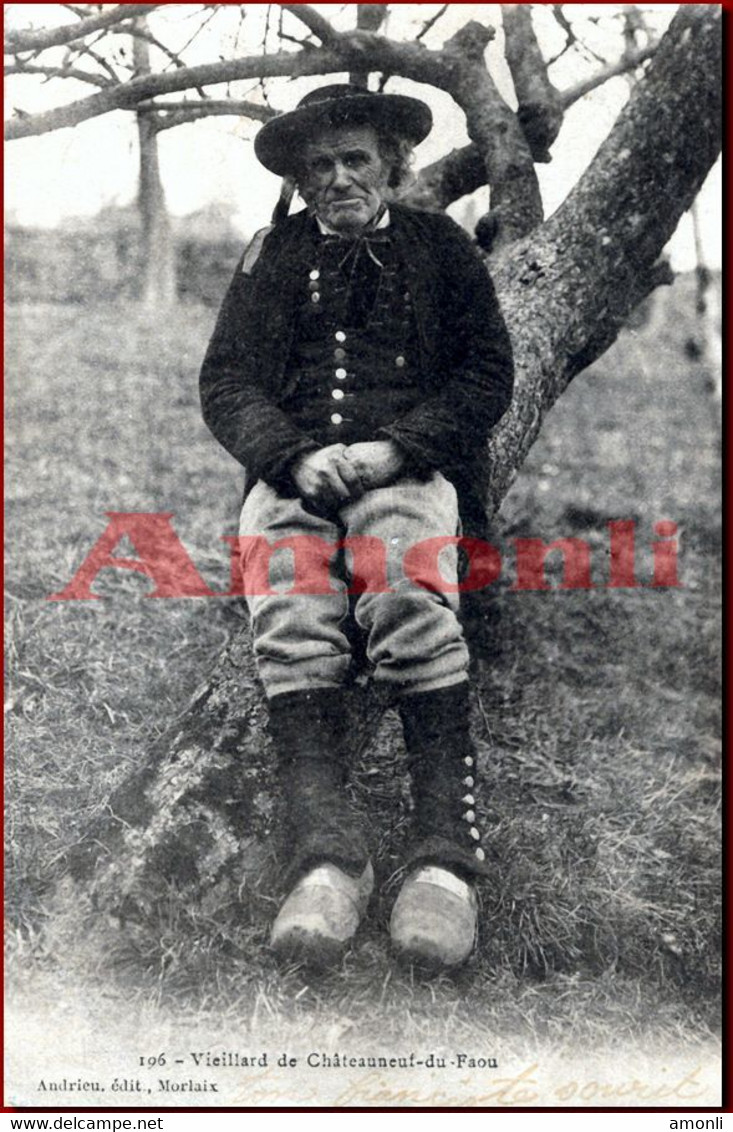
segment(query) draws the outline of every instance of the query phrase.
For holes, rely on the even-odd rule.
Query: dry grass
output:
[[[549,1041],[553,1044],[704,1041],[717,1026],[719,922],[718,436],[701,365],[685,361],[680,349],[693,315],[690,294],[683,285],[670,294],[652,326],[624,337],[558,404],[505,507],[506,536],[586,536],[593,546],[595,579],[604,577],[607,519],[638,519],[639,577],[648,580],[652,522],[672,518],[680,524],[682,589],[530,593],[501,592],[499,623],[487,622],[481,652],[485,691],[475,721],[488,783],[486,812],[497,882],[483,893],[483,942],[477,959],[461,974],[422,982],[391,964],[384,930],[395,885],[386,883],[358,945],[337,972],[311,983],[299,969],[278,971],[263,946],[273,898],[260,892],[244,914],[234,895],[225,910],[182,907],[174,896],[143,934],[124,933],[69,904],[61,880],[64,857],[149,742],[184,704],[242,613],[234,603],[193,600],[147,601],[145,580],[129,572],[107,571],[96,586],[107,600],[91,603],[47,603],[45,597],[65,585],[104,525],[104,510],[169,511],[195,563],[213,587],[224,589],[229,569],[222,535],[234,532],[239,489],[237,472],[208,435],[197,413],[196,372],[213,316],[195,307],[181,308],[176,319],[154,320],[133,309],[11,308],[8,324],[8,733],[8,895],[11,968],[22,995],[81,982],[117,1010],[148,1008],[206,1030],[366,1042],[450,1045]],[[384,843],[381,875],[388,877],[395,849]]]

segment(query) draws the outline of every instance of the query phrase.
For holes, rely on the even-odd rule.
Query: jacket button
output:
[[[399,368],[405,367],[405,358],[400,355],[395,358],[395,365]]]
[[[345,380],[347,376],[347,372],[345,368],[340,367],[335,370],[335,377],[339,380]]]
[[[480,840],[480,834],[478,830],[474,827],[472,827],[469,832],[471,837],[472,838],[477,841]]]
[[[343,361],[346,356],[346,351],[341,347],[336,347],[334,351],[334,359],[337,361]]]
[[[342,423],[343,419],[342,415],[338,413],[333,413],[330,418],[332,424],[338,425]]]
[[[473,823],[475,820],[475,811],[469,809],[463,816],[466,821]]]
[[[312,280],[318,280],[320,277],[320,271],[317,269],[310,270],[309,277]]]
[[[339,330],[335,332],[334,338],[337,342],[342,343],[346,341],[346,335],[343,331]]]
[[[466,767],[473,767],[474,759],[470,756],[466,756],[463,761]]]
[[[332,398],[339,400],[344,399],[345,395],[344,391],[340,389],[334,389],[331,393]]]
[[[474,779],[470,775],[463,780],[463,784],[472,789],[474,785]]]
[[[485,861],[485,853],[483,849],[479,847],[475,851],[475,857],[480,861]]]

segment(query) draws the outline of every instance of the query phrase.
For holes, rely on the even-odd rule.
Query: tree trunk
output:
[[[517,375],[516,400],[491,440],[490,510],[497,508],[539,431],[543,417],[574,376],[610,346],[629,311],[659,281],[654,265],[682,215],[689,207],[719,151],[721,123],[721,10],[708,5],[681,7],[646,75],[638,84],[618,122],[574,191],[551,219],[496,258],[492,271],[515,346]],[[172,728],[149,752],[140,771],[112,797],[108,811],[73,864],[73,875],[91,885],[97,904],[141,922],[174,885],[185,899],[238,900],[240,906],[259,884],[271,885],[274,856],[270,835],[277,807],[264,704],[252,663],[248,632],[233,640],[210,677]],[[354,693],[352,733],[357,751],[357,779],[372,773],[362,801],[377,808],[382,822],[399,804],[388,775],[359,768],[359,753],[371,748],[383,709],[374,691]],[[385,764],[398,757],[396,731],[379,740]]]
[[[139,148],[139,181],[137,202],[141,225],[143,274],[140,295],[143,302],[155,308],[170,306],[176,300],[176,280],[175,249],[159,166],[157,113],[138,110],[136,114]],[[150,73],[149,46],[144,39],[133,37],[134,61],[137,75]],[[144,29],[145,21],[141,20],[137,23]]]

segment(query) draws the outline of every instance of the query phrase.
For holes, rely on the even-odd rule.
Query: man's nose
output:
[[[333,187],[346,187],[350,185],[352,181],[351,171],[342,161],[336,160],[333,168],[332,183]]]

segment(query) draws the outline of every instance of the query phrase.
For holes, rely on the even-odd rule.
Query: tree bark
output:
[[[488,508],[497,508],[538,433],[544,416],[574,376],[609,346],[632,307],[659,281],[655,263],[682,215],[689,207],[719,151],[722,107],[720,8],[704,5],[682,7],[613,130],[576,188],[551,220],[499,255],[493,273],[516,352],[517,382],[515,402],[491,439]],[[266,708],[256,680],[247,632],[234,639],[185,712],[146,756],[141,770],[112,797],[106,814],[72,863],[72,874],[90,888],[98,906],[142,924],[175,887],[183,900],[237,901],[241,916],[258,891],[271,891],[277,839],[271,838],[277,812],[273,761],[266,730]],[[383,707],[374,691],[355,692],[352,708],[357,781],[369,781],[361,801],[377,810],[382,823],[400,805],[383,767],[374,774],[359,763],[360,753],[372,749]],[[390,735],[379,743],[385,767],[399,757],[399,740]]]
[[[139,149],[139,178],[137,202],[141,225],[142,247],[142,273],[141,300],[153,309],[169,307],[176,301],[176,276],[175,249],[164,189],[160,173],[158,146],[158,117],[154,111],[138,110],[136,114]],[[149,45],[145,39],[133,37],[133,55],[136,73],[142,75],[150,73]]]

